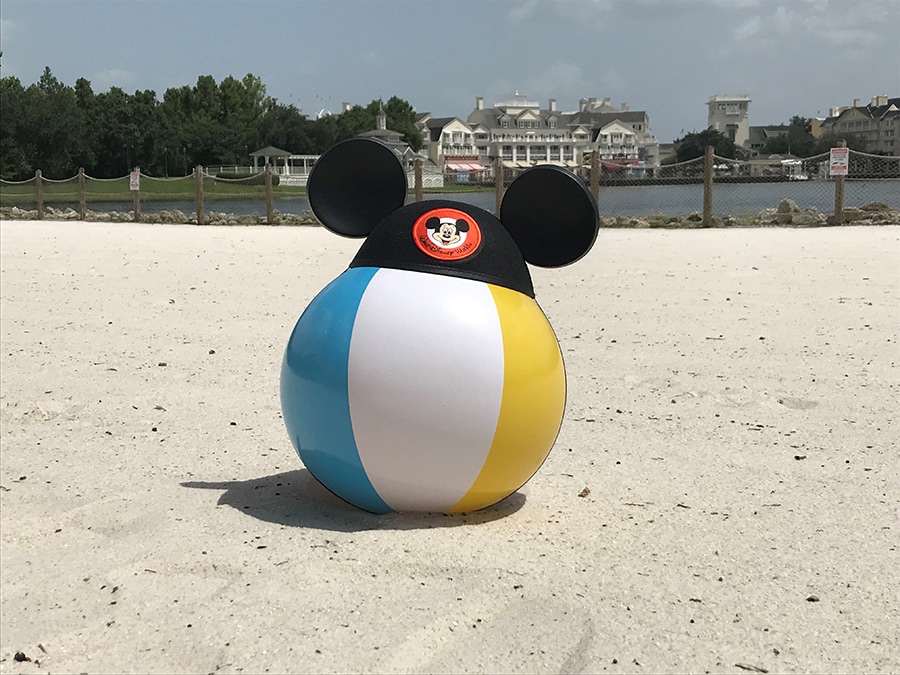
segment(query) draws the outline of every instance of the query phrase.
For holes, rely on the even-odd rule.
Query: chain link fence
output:
[[[900,158],[849,151],[846,177],[830,175],[830,153],[802,159],[776,157],[737,160],[717,156],[709,149],[704,157],[654,168],[597,159],[573,169],[596,196],[603,225],[671,225],[802,224],[810,225],[872,220],[871,214],[900,211]],[[29,181],[0,181],[0,205],[4,217],[100,219],[111,213],[110,219],[172,222],[315,223],[305,193],[305,181],[285,180],[271,170],[245,174],[213,174],[198,166],[191,175],[167,178],[149,176],[136,169],[131,175],[110,179],[95,178],[82,173],[64,180],[50,180],[38,173]],[[497,213],[505,188],[528,167],[523,165],[509,166],[497,159],[488,166],[475,165],[469,170],[446,171],[420,162],[408,173],[412,200],[455,199]]]

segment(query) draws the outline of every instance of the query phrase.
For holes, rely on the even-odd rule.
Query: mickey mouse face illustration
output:
[[[485,508],[518,490],[538,469],[550,451],[561,426],[565,407],[565,369],[556,335],[536,301],[528,264],[554,268],[575,262],[590,250],[599,231],[596,204],[580,178],[556,166],[538,166],[523,173],[507,188],[498,216],[470,204],[440,199],[406,204],[406,172],[391,149],[372,139],[355,139],[337,144],[318,160],[308,180],[308,197],[314,213],[326,228],[343,236],[365,238],[348,269],[321,291],[301,314],[288,341],[281,370],[281,404],[288,435],[307,469],[327,488],[350,503],[371,512],[410,511],[462,512]],[[434,415],[435,401],[453,401],[454,415]],[[435,359],[435,345],[453,345],[456,358]]]
[[[469,229],[469,225],[467,221],[463,219],[454,220],[451,218],[440,218],[432,216],[426,221],[426,228],[432,231],[431,236],[434,241],[440,246],[447,248],[455,247],[464,241],[465,234]]]

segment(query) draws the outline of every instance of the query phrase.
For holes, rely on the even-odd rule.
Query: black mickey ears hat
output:
[[[308,178],[307,193],[311,208],[318,219],[329,230],[346,237],[366,237],[379,222],[404,204],[408,188],[405,170],[395,154],[388,146],[374,139],[354,138],[336,144],[317,160]]]
[[[526,171],[513,181],[505,192],[498,219],[467,204],[447,201],[441,205],[470,213],[481,212],[482,226],[504,230],[492,244],[486,239],[481,248],[499,247],[504,250],[482,251],[478,256],[486,258],[466,269],[472,261],[440,263],[424,260],[430,271],[486,280],[529,291],[531,283],[523,261],[542,267],[561,267],[577,261],[592,248],[599,230],[599,218],[596,202],[582,180],[568,170],[550,165],[540,165]],[[374,139],[354,138],[337,144],[320,157],[309,176],[307,192],[312,210],[325,227],[338,234],[350,237],[368,237],[381,222],[396,233],[390,234],[378,227],[377,242],[367,241],[354,262],[414,269],[422,267],[415,259],[420,255],[413,250],[409,255],[402,250],[411,246],[412,215],[432,207],[423,203],[402,208],[407,194],[406,172],[398,157],[388,146]],[[520,282],[504,284],[498,277],[508,277],[507,265],[521,267]],[[507,259],[507,264],[497,266],[499,258]],[[512,238],[509,246],[499,243]],[[520,258],[516,265],[511,258]],[[378,256],[369,255],[377,250]]]

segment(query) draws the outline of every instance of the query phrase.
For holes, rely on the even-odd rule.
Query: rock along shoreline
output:
[[[840,224],[835,218],[814,208],[802,209],[793,200],[785,199],[776,207],[763,210],[756,214],[714,216],[708,227],[717,228],[740,227],[817,227],[844,225],[900,225],[900,210],[879,202],[872,202],[858,208],[852,207],[843,209],[843,220]],[[268,224],[266,216],[255,213],[244,215],[211,211],[203,213],[202,222],[198,222],[196,211],[187,214],[179,210],[165,210],[155,213],[141,214],[137,221],[144,223],[237,226],[270,225],[275,226],[316,226],[321,225],[311,210],[298,214],[284,214],[276,212],[272,222]],[[702,213],[695,212],[685,216],[656,213],[643,217],[600,215],[599,222],[601,228],[653,228],[692,229],[704,227]],[[87,210],[85,216],[86,221],[128,223],[136,220],[132,211],[97,211]],[[0,207],[0,220],[38,220],[38,210],[13,207]],[[79,213],[72,208],[60,209],[45,207],[43,219],[57,221],[80,221]]]

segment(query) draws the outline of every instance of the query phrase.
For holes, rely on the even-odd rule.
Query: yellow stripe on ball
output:
[[[504,498],[519,488],[536,472],[548,455],[560,429],[565,407],[566,386],[564,364],[557,339],[549,322],[535,300],[519,292],[489,284],[499,315],[504,354],[503,394],[497,426],[488,456],[472,487],[448,512],[465,512],[484,508]]]

